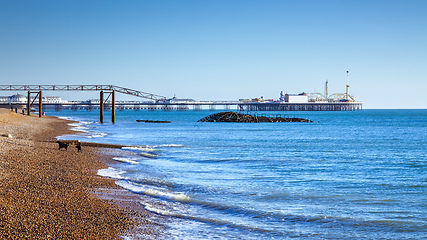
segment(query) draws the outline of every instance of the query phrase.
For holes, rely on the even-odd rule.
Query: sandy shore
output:
[[[69,129],[68,121],[46,116],[40,119],[37,115],[25,116],[12,112],[7,109],[0,109],[0,239],[120,239],[120,236],[132,234],[137,229],[139,238],[145,238],[150,239],[157,238],[158,231],[162,226],[146,219],[150,217],[148,212],[138,208],[133,201],[126,201],[127,193],[115,185],[113,180],[95,175],[97,170],[107,167],[104,162],[108,160],[108,156],[98,153],[98,148],[86,147],[79,153],[74,146],[70,146],[67,151],[58,150],[58,144],[44,141],[55,140],[56,136],[72,133]],[[119,198],[107,197],[119,194]],[[116,200],[122,198],[124,201]]]

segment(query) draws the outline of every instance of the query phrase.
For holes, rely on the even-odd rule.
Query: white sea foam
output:
[[[74,120],[70,117],[62,116],[60,116],[56,118],[67,120]]]
[[[184,145],[178,144],[163,144],[162,145],[158,145],[150,146],[154,148],[174,147],[184,147]]]
[[[147,195],[155,197],[163,198],[173,200],[184,202],[190,202],[191,198],[183,193],[173,192],[168,191],[168,190],[157,187],[151,186],[147,186],[133,183],[128,181],[120,180],[115,183],[118,185],[133,192]]]
[[[140,202],[143,206],[144,204],[144,208],[149,211],[152,212],[165,216],[173,216],[176,214],[174,214],[170,211],[163,209],[160,208],[155,205],[150,204],[145,202]]]
[[[87,132],[88,127],[87,129],[87,127],[82,124],[84,123],[79,122],[77,123],[69,123],[68,125],[72,127],[71,130],[83,132]]]
[[[123,175],[121,175],[125,173],[125,171],[119,170],[112,167],[108,167],[107,169],[101,169],[97,171],[97,174],[101,176],[113,178],[118,179],[124,179]]]
[[[125,150],[139,150],[144,148],[141,147],[123,147],[120,149]]]
[[[133,164],[139,164],[139,162],[129,158],[124,158],[116,157],[111,158],[116,161],[128,163]]]
[[[136,151],[140,151],[151,152],[160,151],[159,149],[155,149],[150,147],[123,147],[120,149],[125,150]]]
[[[88,134],[87,138],[101,138],[106,136],[107,135],[106,133],[102,133],[98,132],[96,133],[92,132],[88,132]]]
[[[161,151],[160,149],[150,148],[146,147],[148,148],[146,148],[142,151],[148,152],[152,152]]]
[[[72,128],[70,129],[79,132],[83,133],[81,134],[76,134],[78,135],[82,135],[86,137],[87,138],[97,138],[106,136],[108,134],[102,133],[98,133],[92,132],[88,129],[91,129],[87,126],[93,123],[93,122],[77,120],[73,118],[69,117],[57,117],[59,118],[67,120],[76,121],[78,122],[69,123],[68,125]]]

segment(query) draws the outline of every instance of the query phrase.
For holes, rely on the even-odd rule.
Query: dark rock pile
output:
[[[312,122],[311,120],[300,118],[281,117],[281,116],[272,117],[270,116],[268,117],[264,115],[258,116],[256,115],[244,114],[233,112],[221,112],[219,113],[213,114],[199,120],[197,121],[200,122],[236,122],[249,123],[272,122]]]

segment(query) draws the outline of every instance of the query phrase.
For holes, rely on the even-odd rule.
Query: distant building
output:
[[[43,103],[60,104],[64,103],[68,103],[68,101],[67,100],[63,100],[59,97],[51,97],[47,96],[49,97],[43,97]],[[39,103],[39,101],[38,97],[36,98],[33,97],[31,100],[35,102],[33,103]],[[27,99],[26,97],[25,99]]]
[[[285,99],[284,97],[285,102],[290,103],[308,103],[308,97],[305,92],[298,94],[285,94]]]
[[[57,96],[53,97],[43,97],[43,103],[59,103],[57,104],[64,103],[68,103],[68,101],[67,100],[63,100],[59,97],[55,97]]]
[[[20,103],[22,104],[27,103],[27,96],[26,96],[19,94],[14,94],[16,95],[8,96],[0,96],[0,103]],[[43,103],[59,103],[57,104],[64,103],[68,103],[68,101],[67,100],[63,100],[59,97],[43,97]],[[34,102],[37,103],[38,103],[38,98],[36,98]],[[32,98],[32,102],[34,99],[35,98]]]
[[[14,94],[16,95],[8,96],[0,96],[0,102],[5,103],[26,103],[27,101],[27,97],[23,95],[19,94]]]
[[[174,97],[170,99],[168,99],[164,102],[167,103],[174,104],[185,103],[191,103],[196,101],[193,99],[179,99],[175,97]]]

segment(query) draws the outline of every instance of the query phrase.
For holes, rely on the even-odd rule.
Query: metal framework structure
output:
[[[325,96],[320,93],[307,93],[309,100],[309,102],[340,102],[341,100],[345,100],[351,102],[357,102],[354,96],[348,95],[345,93],[335,93],[329,96]]]
[[[166,97],[154,94],[144,92],[130,89],[113,85],[0,85],[0,91],[114,91],[134,96],[140,97],[157,101],[161,102],[166,100]]]
[[[39,95],[39,117],[42,117],[42,91],[100,91],[100,122],[103,123],[104,121],[104,108],[105,104],[111,95],[112,101],[112,122],[115,123],[115,92],[119,92],[121,93],[153,100],[157,102],[164,102],[167,98],[162,96],[144,92],[130,89],[113,85],[0,85],[0,91],[28,91],[28,101],[27,106],[28,116],[31,112],[31,105],[35,102],[30,103],[31,99],[31,93],[37,93],[36,99]],[[104,102],[104,92],[110,94]]]

